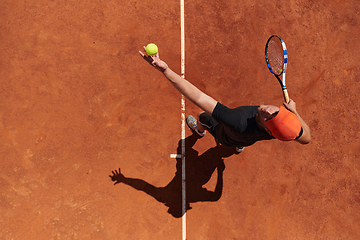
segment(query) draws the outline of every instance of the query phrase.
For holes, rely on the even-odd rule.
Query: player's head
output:
[[[266,130],[273,136],[278,139],[284,141],[288,141],[296,139],[299,135],[301,131],[301,125],[300,121],[295,114],[291,112],[282,106],[279,108],[274,106],[272,108],[268,108],[267,113],[262,116],[269,116],[265,120],[265,124],[267,128]],[[276,108],[279,110],[274,112]]]

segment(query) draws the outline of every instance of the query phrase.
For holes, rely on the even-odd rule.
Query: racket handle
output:
[[[285,102],[288,103],[289,103],[290,100],[287,89],[283,89],[283,93]]]

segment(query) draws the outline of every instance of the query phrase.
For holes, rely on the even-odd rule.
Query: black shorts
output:
[[[211,135],[215,137],[216,135],[216,127],[217,127],[219,123],[212,117],[209,114],[205,113],[201,113],[199,117],[199,122]]]

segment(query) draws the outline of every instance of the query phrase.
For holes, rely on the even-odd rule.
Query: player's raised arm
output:
[[[160,60],[158,52],[155,56],[150,56],[139,51],[140,55],[155,68],[163,73],[167,79],[171,82],[174,87],[187,98],[207,113],[211,115],[217,103],[213,98],[204,93],[195,86],[185,79],[180,76],[176,73],[172,71],[164,61]]]
[[[284,102],[284,105],[285,107],[296,115],[300,121],[303,132],[302,136],[296,140],[298,142],[302,144],[306,144],[310,143],[311,139],[311,133],[310,128],[306,123],[301,117],[297,111],[296,108],[296,103],[292,100],[290,98],[289,103]]]

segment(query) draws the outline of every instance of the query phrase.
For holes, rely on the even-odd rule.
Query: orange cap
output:
[[[289,111],[284,107],[280,105],[280,109],[278,113],[274,118],[267,121],[266,120],[266,125],[271,132],[272,136],[273,136],[278,139],[284,141],[288,141],[293,140],[297,137],[299,136],[301,129],[301,125],[300,121],[295,114]]]

